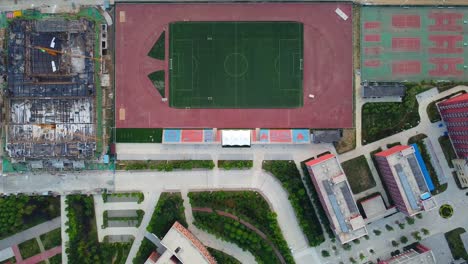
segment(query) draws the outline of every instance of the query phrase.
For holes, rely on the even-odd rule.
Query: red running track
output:
[[[276,128],[340,128],[353,126],[352,11],[351,4],[341,3],[280,4],[242,4],[116,4],[116,127],[121,128],[204,128],[209,127],[232,128],[253,128],[257,127]],[[168,63],[150,58],[147,54],[161,33],[168,28],[168,23],[182,20],[201,21],[298,21],[304,23],[304,107],[289,109],[182,109],[170,108],[167,102],[162,102],[161,97],[148,78],[148,74],[157,70],[166,69],[166,96],[168,93]],[[338,7],[350,17],[347,21],[342,20],[334,11]],[[168,56],[169,35],[166,31],[166,59]],[[308,94],[313,94],[316,98],[310,99]]]

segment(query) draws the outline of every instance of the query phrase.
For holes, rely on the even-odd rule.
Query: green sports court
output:
[[[169,24],[169,102],[171,107],[178,108],[295,108],[303,106],[303,24],[296,22],[177,22]]]

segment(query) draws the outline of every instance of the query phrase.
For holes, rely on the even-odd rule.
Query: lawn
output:
[[[165,31],[163,31],[148,54],[148,56],[156,59],[163,60],[164,60],[165,56]]]
[[[147,231],[156,235],[157,237],[162,238],[169,231],[173,224],[177,221],[185,227],[188,227],[185,217],[184,211],[183,200],[180,193],[162,193],[155,208],[155,210],[149,223],[147,227]],[[139,264],[143,263],[149,256],[154,249],[154,246],[152,242],[146,239],[142,243],[138,251],[137,256],[133,260],[133,264]]]
[[[60,197],[44,196],[31,196],[19,195],[15,196],[13,195],[9,196],[0,197],[0,239],[4,238],[44,222],[60,216]]]
[[[162,143],[162,128],[117,128],[115,133],[117,143]]]
[[[218,160],[218,167],[226,170],[235,169],[248,169],[252,168],[253,164],[253,161],[251,160]]]
[[[148,75],[148,77],[160,94],[162,98],[165,98],[165,71],[163,70],[159,71],[156,71]]]
[[[429,89],[432,86],[413,84],[406,84],[407,88],[406,94],[403,99],[402,103],[367,103],[363,105],[362,112],[362,143],[365,144],[373,142],[400,132],[407,129],[417,126],[420,120],[418,112],[418,103],[416,99],[416,95]]]
[[[38,244],[36,239],[34,238],[29,240],[28,240],[18,245],[19,249],[21,253],[22,258],[25,259],[29,258],[38,254],[41,252]]]
[[[308,241],[310,246],[317,246],[324,241],[323,230],[310,198],[307,193],[307,191],[303,181],[302,181],[300,173],[294,161],[264,161],[262,165],[263,169],[269,172],[280,181],[283,187],[288,193],[288,198],[294,210],[300,226]]]
[[[237,260],[237,259],[230,255],[221,251],[211,248],[207,247],[209,248],[207,248],[211,255],[216,259],[217,263],[224,264],[241,264],[241,262]]]
[[[40,236],[40,238],[42,242],[45,249],[46,250],[56,247],[61,245],[61,230],[62,229],[58,228]]]
[[[49,263],[52,264],[62,264],[62,255],[60,254],[58,254],[50,258],[49,259]]]
[[[208,207],[214,209],[228,212],[248,222],[263,232],[281,253],[287,262],[292,263],[294,262],[290,251],[277,222],[276,215],[271,209],[268,203],[259,193],[252,191],[232,191],[228,192],[220,191],[215,192],[189,192],[191,207]],[[236,229],[225,229],[219,225],[214,225],[216,221],[221,220],[225,223],[238,222],[228,218],[219,216],[215,213],[195,213],[198,217],[197,221],[200,227],[210,232],[227,237],[235,236]],[[252,239],[245,239],[242,234],[240,238],[234,239],[233,243],[240,242],[239,246],[243,246],[248,247],[252,254],[256,255],[257,258],[264,260],[264,263],[269,263],[269,261],[260,256],[266,256],[262,250],[252,248]],[[253,231],[245,230],[240,233],[245,232],[247,237],[251,237]]]
[[[435,188],[431,193],[434,195],[443,192],[447,189],[448,184],[446,183],[441,185],[434,169],[431,162],[429,153],[428,152],[426,146],[423,141],[428,136],[424,134],[418,134],[408,139],[408,144],[417,144],[417,145],[430,176]]]
[[[459,228],[454,229],[444,234],[454,259],[459,260],[457,259],[461,259],[468,260],[468,254],[464,247],[463,243],[460,237],[460,235],[466,232],[464,228],[459,227]]]
[[[453,168],[454,166],[452,162],[452,160],[457,158],[456,155],[456,154],[453,148],[450,140],[448,136],[440,136],[438,140],[441,147],[443,151],[445,159],[446,159],[448,164],[450,168]]]
[[[364,155],[355,158],[344,162],[341,164],[344,171],[347,177],[352,190],[354,194],[357,194],[367,190],[376,186],[376,183],[371,172],[370,168]]]
[[[218,22],[208,21],[191,21],[189,22],[173,22],[169,24],[170,65],[169,82],[169,106],[178,108],[294,108],[303,106],[303,73],[302,69],[303,47],[303,23],[288,21],[273,22],[269,21],[258,22],[246,21],[222,21]]]

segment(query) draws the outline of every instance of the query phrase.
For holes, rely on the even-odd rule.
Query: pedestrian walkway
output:
[[[55,229],[60,228],[61,223],[61,219],[62,218],[58,217],[51,220],[43,223],[18,233],[12,236],[6,238],[0,241],[0,249],[2,249],[13,246],[13,245],[17,245],[23,242],[34,238],[51,231]]]

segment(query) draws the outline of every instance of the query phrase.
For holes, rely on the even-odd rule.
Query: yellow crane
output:
[[[32,48],[40,50],[42,52],[49,54],[53,56],[57,56],[59,54],[63,54],[72,57],[82,58],[96,60],[96,61],[100,61],[103,59],[99,58],[96,58],[82,55],[78,55],[70,54],[66,52],[48,48],[46,47],[36,46],[32,46]]]

